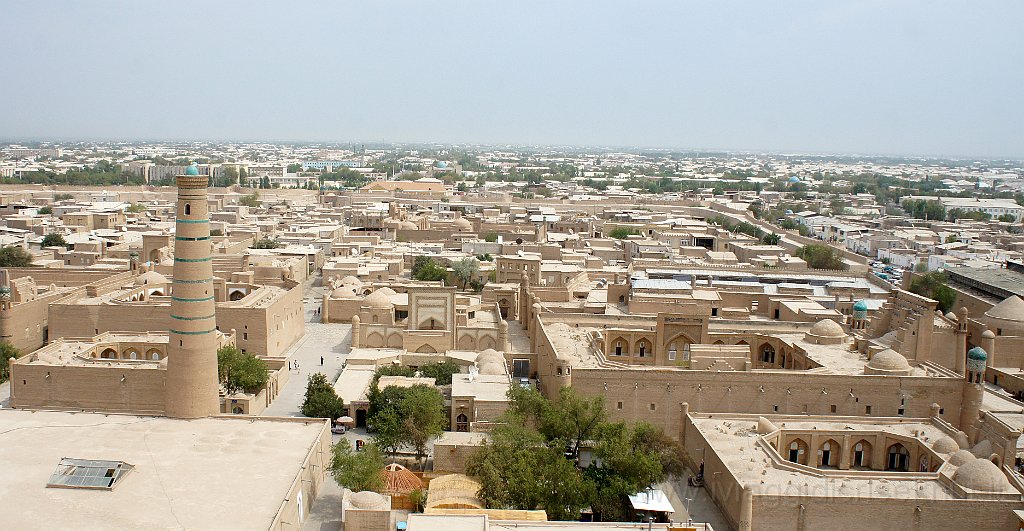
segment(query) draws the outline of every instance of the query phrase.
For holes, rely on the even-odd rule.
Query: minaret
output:
[[[178,193],[175,236],[171,316],[167,357],[166,416],[177,418],[199,418],[220,414],[217,356],[216,326],[207,195],[208,176],[200,175],[195,165],[187,168],[185,175],[177,176]]]

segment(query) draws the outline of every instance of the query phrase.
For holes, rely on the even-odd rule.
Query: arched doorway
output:
[[[637,342],[636,346],[636,350],[639,357],[643,358],[648,356],[651,354],[650,347],[650,343],[646,339],[642,339]]]
[[[800,439],[795,439],[790,444],[788,450],[787,459],[792,462],[800,464],[807,464],[807,444]]]
[[[822,444],[820,451],[820,457],[819,468],[837,468],[841,457],[841,447],[839,443],[832,439],[829,439]]]
[[[768,364],[775,364],[776,354],[775,348],[770,344],[766,344],[762,345],[760,350],[761,354],[761,362]]]
[[[456,432],[469,432],[469,425],[468,418],[465,414],[461,413],[456,417]]]
[[[101,352],[100,357],[104,359],[117,359],[118,357],[117,352],[111,348],[107,348]]]
[[[507,319],[509,315],[509,311],[511,306],[511,304],[508,300],[503,298],[498,301],[499,312],[502,318]]]
[[[893,471],[908,471],[909,465],[909,452],[901,443],[896,443],[888,448],[887,455],[887,465],[886,470]]]
[[[853,446],[853,458],[851,462],[851,467],[856,468],[870,468],[871,464],[870,459],[872,445],[865,440],[861,440]]]
[[[232,291],[229,297],[230,302],[231,301],[237,301],[242,299],[246,296],[244,292],[239,290],[234,290],[236,291]]]

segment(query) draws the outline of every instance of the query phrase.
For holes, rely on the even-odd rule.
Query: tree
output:
[[[53,201],[57,202],[74,199],[73,195],[69,193],[56,193],[53,197]]]
[[[10,343],[6,341],[0,341],[0,383],[7,381],[10,376],[10,366],[11,360],[20,357],[20,351]]]
[[[326,376],[321,373],[315,373],[308,376],[306,393],[301,409],[301,413],[308,417],[336,419],[343,415],[344,408],[342,400],[337,395],[333,386],[327,380]]]
[[[220,381],[229,392],[243,391],[247,393],[257,393],[266,385],[269,380],[268,368],[266,362],[250,354],[242,352],[234,346],[227,345],[218,349],[217,353],[218,363],[218,374]]]
[[[408,387],[389,386],[377,391],[371,399],[371,409],[369,422],[375,427],[374,443],[383,450],[393,454],[403,445],[407,444],[415,449],[418,460],[425,456],[427,443],[442,434],[447,423],[447,419],[444,413],[444,400],[436,388],[421,384]]]
[[[424,256],[419,256],[415,258],[411,273],[413,279],[423,281],[439,281],[447,278],[447,270],[435,262],[432,258]]]
[[[331,459],[329,470],[336,482],[341,486],[356,492],[367,490],[372,491],[378,491],[384,488],[383,477],[381,473],[385,465],[384,457],[376,446],[372,444],[363,446],[362,451],[355,452],[347,439],[343,438],[331,446]]]
[[[766,245],[780,245],[782,237],[778,234],[773,232],[770,234],[765,235],[761,238],[761,242]]]
[[[952,309],[956,300],[956,292],[946,285],[948,278],[945,272],[935,271],[916,276],[911,282],[909,287],[909,291],[916,294],[938,301],[938,309],[945,313]]]
[[[236,166],[226,166],[223,171],[223,177],[228,184],[231,185],[238,184],[239,174],[238,170]]]
[[[67,243],[62,235],[58,233],[50,233],[45,235],[41,243],[41,247],[45,248],[50,247],[68,247]]]
[[[498,237],[497,233],[493,232],[489,232],[484,235],[484,241],[492,243],[497,242]]]
[[[127,212],[132,213],[141,213],[146,211],[147,207],[140,203],[131,203],[126,209]]]
[[[22,248],[17,246],[0,247],[0,267],[31,267],[33,259],[32,255]]]
[[[252,192],[254,193],[243,196],[239,199],[239,205],[246,206],[252,208],[257,208],[260,206],[259,195],[256,191]]]
[[[832,269],[834,270],[845,269],[845,264],[842,258],[842,252],[834,247],[824,244],[810,244],[801,248],[797,251],[796,255],[804,260],[812,269]]]
[[[466,257],[452,264],[452,269],[455,277],[459,280],[462,285],[462,289],[465,289],[468,283],[479,271],[479,261],[472,257]]]
[[[220,229],[211,229],[210,231],[210,235],[213,236],[222,236],[224,232]]]
[[[998,216],[997,220],[1000,222],[1012,223],[1016,221],[1016,217],[1011,214],[1003,214],[999,216]]]
[[[450,361],[441,361],[420,366],[419,371],[422,376],[435,379],[435,384],[439,386],[447,385],[451,385],[453,375],[460,372],[460,367],[456,364]]]
[[[254,242],[251,248],[256,249],[276,249],[284,246],[276,240],[266,237],[264,237]]]
[[[52,207],[48,206],[42,206],[37,212],[41,215],[51,215],[53,212]]]
[[[469,459],[468,473],[481,481],[480,497],[489,508],[514,509],[544,509],[551,519],[575,519],[583,507],[591,506],[605,521],[627,519],[626,496],[684,472],[683,448],[658,428],[645,422],[633,425],[606,422],[602,397],[580,397],[570,388],[563,388],[557,402],[550,401],[538,392],[515,387],[509,390],[510,406],[500,425],[492,431],[490,441]],[[579,441],[590,446],[599,459],[582,471],[575,460],[565,457],[579,455],[571,441]]]
[[[287,166],[287,170],[285,170],[289,173],[297,173],[303,170],[301,163],[292,163]]]
[[[632,235],[639,235],[640,233],[635,229],[628,227],[616,227],[609,232],[608,236],[612,238],[619,239],[625,239]]]

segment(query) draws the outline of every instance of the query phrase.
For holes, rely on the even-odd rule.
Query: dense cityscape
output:
[[[4,530],[543,531],[1024,531],[1024,106],[1023,3],[1001,0],[970,2],[687,2],[476,2],[385,0],[378,2],[93,2],[0,0],[5,107],[0,116],[0,435]]]

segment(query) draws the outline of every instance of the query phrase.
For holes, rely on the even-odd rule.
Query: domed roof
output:
[[[418,228],[419,227],[415,224],[409,221],[403,221],[399,223],[398,227],[399,229],[408,230],[417,230]]]
[[[853,306],[853,310],[856,311],[867,311],[868,309],[867,304],[862,300],[856,302]]]
[[[996,337],[994,333],[989,329],[985,329],[982,333],[982,338],[990,339],[994,339]]]
[[[501,354],[496,351],[492,349],[485,349],[478,354],[476,361],[478,365],[482,366],[483,364],[491,362],[496,363],[504,363],[504,358]]]
[[[846,336],[846,334],[841,325],[830,319],[822,319],[812,326],[808,333],[817,337],[832,338],[842,338]]]
[[[453,225],[460,230],[472,230],[472,224],[467,220],[463,218],[458,218],[454,221]]]
[[[974,347],[967,352],[968,359],[980,361],[984,361],[987,360],[987,354],[985,350],[980,347]]]
[[[952,311],[945,313],[945,317],[953,321],[957,321],[959,319],[958,318],[955,313],[954,314]]]
[[[496,361],[489,360],[479,364],[479,373],[485,375],[501,375],[505,374],[504,364]]]
[[[940,438],[933,443],[932,448],[935,452],[942,454],[951,454],[959,450],[959,446],[952,438],[945,436]]]
[[[444,161],[437,161],[437,162],[436,166],[441,169],[447,168],[447,163]]]
[[[353,508],[367,510],[371,510],[390,509],[390,505],[385,497],[375,492],[369,491],[359,491],[350,495],[349,500]]]
[[[952,477],[953,481],[965,488],[977,491],[990,492],[1000,492],[1007,490],[1010,486],[1005,476],[994,463],[986,459],[976,458],[959,467]]]
[[[384,294],[390,297],[391,296],[395,295],[398,293],[396,291],[389,287],[385,286],[385,287],[378,288],[376,291]]]
[[[363,303],[371,308],[382,309],[391,309],[393,305],[390,300],[390,296],[384,292],[383,293],[383,288],[375,291],[364,298]]]
[[[384,485],[383,492],[388,494],[397,495],[406,495],[424,486],[422,480],[413,473],[401,465],[393,463],[384,467],[381,474],[383,479]]]
[[[907,371],[911,368],[906,358],[894,350],[889,349],[885,349],[873,355],[871,359],[867,364],[867,368],[877,371],[892,372]]]
[[[971,453],[976,457],[982,458],[986,458],[990,456],[993,452],[993,446],[991,442],[987,439],[983,439],[970,449]]]
[[[187,167],[185,171],[185,175],[192,176],[198,176],[199,174],[199,170],[197,166],[198,165],[192,164]]]
[[[356,294],[354,289],[350,286],[345,285],[335,288],[330,294],[330,298],[340,299],[341,298],[350,298],[355,297]]]
[[[949,459],[949,462],[955,466],[961,466],[966,463],[977,458],[971,452],[965,449],[964,448],[953,453]]]
[[[758,418],[757,433],[762,435],[775,432],[779,429],[775,424],[766,418],[762,416]]]
[[[1024,321],[1024,301],[1018,296],[1014,295],[1004,300],[984,313],[988,317],[1012,321]]]
[[[155,271],[150,270],[136,277],[135,282],[135,286],[154,284],[166,284],[170,282],[165,276]]]
[[[349,275],[342,278],[339,282],[343,285],[350,285],[361,286],[362,282],[357,277]]]

